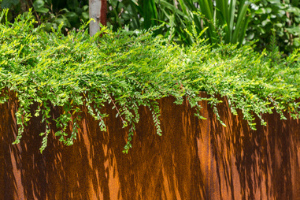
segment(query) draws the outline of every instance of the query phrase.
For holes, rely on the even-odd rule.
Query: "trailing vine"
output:
[[[160,109],[157,100],[171,95],[177,99],[174,103],[181,104],[185,97],[189,103],[197,111],[196,116],[205,119],[201,115],[199,101],[207,101],[211,106],[218,120],[225,126],[218,113],[217,105],[222,102],[218,97],[226,97],[233,114],[237,114],[237,110],[241,110],[251,128],[255,129],[255,116],[260,117],[262,125],[266,125],[261,116],[266,113],[278,112],[285,119],[287,113],[294,118],[299,118],[300,102],[296,100],[300,98],[300,54],[298,49],[285,59],[276,59],[276,64],[265,50],[261,55],[254,51],[250,45],[246,45],[239,48],[235,45],[219,45],[214,49],[198,36],[194,35],[195,43],[188,47],[182,47],[176,44],[171,44],[166,40],[160,37],[153,37],[151,31],[133,32],[122,30],[115,32],[104,27],[99,33],[92,37],[88,35],[85,24],[77,31],[72,31],[66,36],[62,34],[59,28],[51,33],[44,32],[42,27],[35,27],[36,22],[30,12],[15,19],[13,24],[6,22],[0,25],[0,77],[1,105],[7,101],[10,93],[15,94],[18,100],[18,109],[16,113],[18,128],[18,135],[15,143],[19,143],[25,128],[32,116],[33,103],[38,106],[33,112],[35,117],[40,116],[47,128],[40,134],[43,138],[40,152],[46,148],[48,135],[50,131],[51,120],[50,112],[52,108],[57,107],[62,111],[55,121],[58,131],[54,134],[66,145],[72,145],[77,136],[78,125],[82,106],[86,107],[90,115],[97,120],[102,131],[106,131],[105,120],[107,114],[100,109],[110,103],[117,113],[116,117],[120,118],[124,128],[128,126],[129,132],[123,153],[127,153],[131,147],[131,142],[135,132],[135,126],[139,121],[138,108],[143,105],[150,109],[155,127],[159,136],[163,134],[160,125]],[[209,95],[205,98],[200,96],[200,91],[204,91]],[[72,130],[69,135],[66,131],[69,126]],[[0,17],[5,17],[5,12],[1,12]]]

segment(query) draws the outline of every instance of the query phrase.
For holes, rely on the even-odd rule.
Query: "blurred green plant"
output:
[[[200,8],[201,12],[205,14],[205,19],[209,26],[209,34],[213,44],[214,43],[217,42],[216,37],[214,28],[213,24],[216,24],[218,26],[224,27],[224,33],[225,31],[224,38],[226,44],[230,43],[234,44],[237,43],[242,44],[247,29],[249,16],[247,16],[247,10],[250,3],[249,1],[243,0],[238,1],[234,0],[215,0],[214,2],[210,0],[199,0]],[[214,23],[212,24],[208,22]]]
[[[249,16],[247,14],[249,2],[244,0],[241,1],[231,0],[232,1],[220,0],[213,1],[209,0],[151,0],[147,1],[137,0],[124,0],[120,1],[116,0],[108,0],[110,12],[108,14],[109,25],[113,26],[114,30],[127,25],[129,30],[142,29],[147,29],[151,27],[165,22],[167,26],[156,32],[159,34],[168,35],[171,31],[177,40],[189,44],[193,43],[193,38],[191,34],[193,25],[196,24],[196,32],[199,33],[207,26],[209,27],[205,34],[211,43],[243,43],[244,38],[248,23]]]
[[[62,30],[65,32],[72,28],[79,28],[81,24],[89,20],[88,5],[88,0],[0,0],[0,5],[1,9],[9,8],[8,19],[9,21],[13,21],[15,17],[20,14],[29,10],[29,8],[33,8],[34,15],[36,18],[39,24],[44,24],[44,30],[49,32],[53,29],[56,30],[61,23],[62,25]]]
[[[264,48],[268,48],[271,41],[272,31],[274,28],[275,32],[276,42],[279,47],[279,50],[284,52],[288,54],[296,48],[300,47],[300,0],[261,0],[251,3],[251,9],[252,15],[247,32],[247,40],[258,40],[257,47],[261,52]]]

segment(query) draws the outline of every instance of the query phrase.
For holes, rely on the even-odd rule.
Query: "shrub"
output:
[[[300,96],[300,58],[298,49],[287,58],[283,59],[274,52],[269,57],[268,52],[256,53],[249,44],[239,48],[235,45],[223,45],[213,48],[197,35],[193,35],[195,43],[188,47],[182,47],[176,44],[172,44],[160,37],[153,37],[149,31],[138,33],[121,30],[113,32],[105,27],[93,37],[89,36],[82,26],[79,31],[72,31],[65,37],[59,29],[52,33],[44,32],[42,26],[35,28],[35,21],[30,13],[17,17],[13,24],[7,22],[0,25],[0,79],[1,103],[7,102],[9,91],[17,96],[19,105],[16,114],[18,127],[18,135],[15,143],[19,143],[25,126],[32,117],[31,110],[34,103],[38,105],[34,112],[34,116],[40,115],[47,128],[41,135],[43,139],[41,153],[47,145],[47,138],[50,131],[50,122],[52,118],[49,113],[52,107],[60,107],[63,111],[59,117],[54,120],[59,130],[55,134],[65,145],[71,145],[76,138],[78,123],[80,119],[81,106],[85,105],[92,116],[98,121],[102,131],[106,131],[103,119],[107,114],[99,112],[106,102],[112,104],[124,126],[129,126],[128,142],[123,152],[127,152],[131,146],[130,142],[134,134],[135,125],[139,120],[138,110],[141,105],[149,107],[152,112],[158,135],[162,135],[159,120],[160,110],[156,100],[169,96],[176,97],[175,103],[180,104],[185,98],[197,111],[197,116],[202,120],[201,109],[197,102],[206,101],[211,105],[219,121],[225,126],[218,115],[217,104],[221,102],[218,96],[226,96],[233,114],[237,114],[237,109],[240,109],[251,128],[255,129],[254,116],[261,118],[261,123],[265,125],[262,114],[267,113],[272,113],[274,108],[285,120],[285,111],[294,118],[299,118],[300,102],[295,102]],[[69,123],[74,128],[69,136],[65,131]],[[210,96],[206,98],[199,97],[199,91],[205,91]],[[5,13],[1,12],[0,18],[5,18]],[[99,34],[104,34],[100,39]]]

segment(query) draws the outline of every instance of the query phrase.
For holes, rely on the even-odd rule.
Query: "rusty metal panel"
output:
[[[190,108],[186,101],[180,106],[173,104],[174,99],[170,97],[159,100],[161,115],[162,136],[156,135],[150,111],[144,107],[140,107],[140,114],[141,120],[137,126],[132,148],[128,154],[121,153],[126,142],[127,129],[122,129],[121,120],[113,118],[116,114],[108,104],[103,110],[111,116],[106,118],[107,132],[101,132],[96,121],[88,114],[86,108],[82,108],[82,120],[78,137],[73,146],[65,147],[55,139],[52,132],[48,142],[48,146],[42,155],[38,152],[41,144],[39,133],[45,130],[45,124],[41,124],[39,118],[33,118],[30,122],[19,145],[11,145],[16,136],[16,123],[14,114],[17,104],[16,99],[11,98],[8,104],[0,105],[0,147],[0,199],[10,200],[29,199],[47,199],[51,200],[88,199],[160,200],[187,199],[224,200],[281,199],[300,200],[300,121],[289,119],[283,122],[277,114],[263,116],[269,126],[257,126],[257,131],[250,130],[246,122],[240,116],[232,116],[225,98],[223,104],[218,107],[221,118],[228,126],[224,128],[216,119],[209,105],[205,102],[200,102],[202,107],[202,114],[208,120],[198,120],[194,115],[194,110]],[[52,112],[53,117],[57,117],[60,111],[56,108]],[[51,128],[55,131],[54,123]]]

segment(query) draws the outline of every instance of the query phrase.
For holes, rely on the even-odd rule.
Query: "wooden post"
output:
[[[106,0],[89,0],[89,17],[94,19],[96,21],[91,21],[89,26],[90,28],[90,36],[92,36],[101,29],[99,25],[100,23],[104,25],[106,25],[106,20],[107,4]]]

